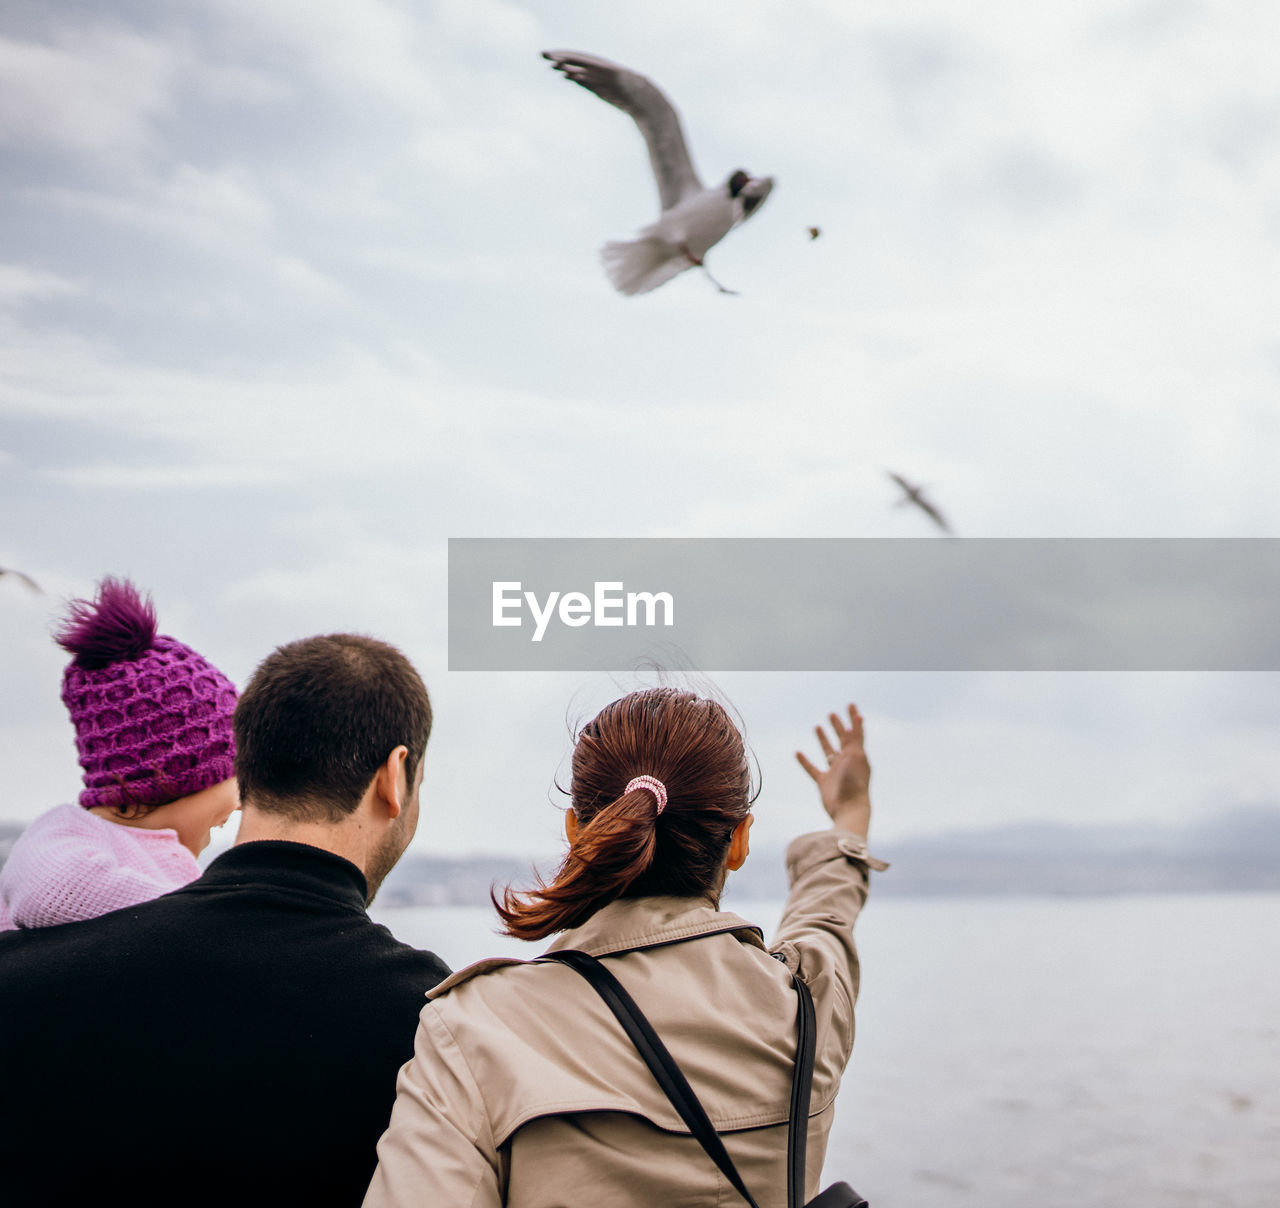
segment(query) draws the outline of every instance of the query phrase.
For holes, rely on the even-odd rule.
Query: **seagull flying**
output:
[[[11,575],[16,577],[24,583],[32,590],[38,593],[43,593],[43,589],[37,584],[35,580],[23,572],[10,568],[0,567],[0,576]]]
[[[923,496],[923,486],[913,485],[897,473],[887,472],[889,477],[906,493],[898,502],[898,506],[914,504],[930,517],[941,530],[949,535],[953,535],[951,529],[941,513],[935,505]]]
[[[772,177],[754,177],[740,168],[719,185],[704,187],[695,172],[676,111],[663,93],[646,77],[605,59],[575,51],[545,51],[542,55],[569,79],[632,116],[645,140],[658,189],[661,212],[658,221],[640,230],[637,240],[606,242],[601,255],[608,276],[618,291],[629,296],[652,291],[688,268],[701,267],[722,292],[731,293],[712,278],[703,261],[707,251],[760,207],[773,187]]]

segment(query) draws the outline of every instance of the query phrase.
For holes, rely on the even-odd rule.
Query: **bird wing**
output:
[[[35,580],[23,572],[10,568],[6,568],[0,567],[0,576],[7,575],[13,575],[22,581],[33,591],[43,594],[42,590]]]
[[[645,140],[663,211],[669,210],[685,197],[704,188],[692,164],[677,112],[660,89],[643,76],[609,60],[575,51],[544,51],[543,56],[568,79],[632,116]]]
[[[949,534],[952,530],[936,506],[921,496],[917,496],[914,501],[938,526],[941,530]]]
[[[905,493],[904,497],[897,502],[901,504],[914,504],[933,520],[943,532],[951,534],[952,530],[938,508],[930,501],[924,497],[922,488],[912,484],[902,476],[892,471],[886,471],[887,476],[891,478]]]
[[[914,494],[916,489],[910,483],[897,473],[890,471],[886,471],[887,475],[905,492],[908,498],[898,502],[908,502]]]

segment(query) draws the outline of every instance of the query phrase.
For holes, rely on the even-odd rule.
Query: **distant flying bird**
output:
[[[721,292],[732,293],[713,278],[703,262],[707,251],[763,204],[774,184],[772,177],[755,177],[739,168],[721,184],[705,188],[694,170],[676,111],[664,94],[646,77],[605,59],[575,51],[545,51],[542,55],[569,79],[632,116],[645,140],[659,194],[661,214],[657,222],[640,230],[637,240],[607,242],[600,255],[614,288],[627,296],[650,292],[689,268],[700,267]]]
[[[811,241],[816,239],[820,236],[821,232],[820,228],[816,226],[809,226],[807,229]]]
[[[9,575],[13,575],[35,592],[43,594],[43,589],[31,577],[20,571],[9,568],[0,567],[0,576]]]
[[[942,514],[934,504],[924,497],[922,486],[914,485],[898,474],[888,471],[888,476],[906,493],[898,502],[898,506],[913,504],[929,516],[940,529],[949,535],[953,535],[952,531]]]

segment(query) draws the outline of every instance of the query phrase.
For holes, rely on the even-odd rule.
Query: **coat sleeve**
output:
[[[814,997],[820,1040],[819,1062],[825,1053],[832,1064],[842,1070],[851,1055],[854,1029],[853,1010],[859,990],[860,966],[853,934],[854,924],[868,895],[870,867],[881,871],[889,865],[868,855],[864,837],[833,829],[798,837],[786,852],[790,891],[779,927],[770,946],[808,985]]]
[[[503,1164],[493,1140],[484,1098],[463,1054],[437,1007],[429,1002],[421,1014],[413,1058],[399,1071],[397,1095],[388,1129],[378,1143],[378,1165],[363,1203],[364,1208],[405,1208],[426,1204],[465,1208],[500,1208],[505,1201]]]

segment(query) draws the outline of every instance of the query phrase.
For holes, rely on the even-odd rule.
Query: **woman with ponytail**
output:
[[[566,855],[555,877],[525,893],[507,890],[494,902],[509,934],[598,957],[639,1006],[687,1078],[747,1188],[761,1205],[786,1203],[788,1131],[797,1036],[797,976],[811,991],[816,1017],[816,1055],[808,1114],[806,1200],[817,1190],[840,1079],[851,1052],[859,969],[852,931],[868,889],[868,869],[888,867],[866,853],[870,806],[862,721],[854,706],[817,731],[827,767],[796,756],[818,786],[832,828],[794,840],[786,857],[791,889],[779,928],[767,947],[758,927],[718,907],[725,879],[747,859],[752,799],[747,753],[737,728],[719,703],[671,688],[632,693],[610,705],[580,731],[573,753]],[[620,1208],[624,1205],[706,1206],[744,1203],[682,1120],[606,1004],[576,970],[556,961],[494,959],[457,973],[428,993],[412,1060],[400,1073],[398,1097],[364,1206],[465,1205],[471,1208]]]
[[[63,677],[62,697],[73,722],[84,779],[78,803],[58,806],[32,823],[17,841],[0,872],[0,930],[41,927],[96,917],[176,890],[200,876],[196,858],[209,842],[212,828],[224,824],[239,804],[234,777],[232,719],[238,693],[228,678],[189,646],[158,632],[154,607],[129,582],[105,578],[93,601],[73,600],[55,638],[72,657]]]

